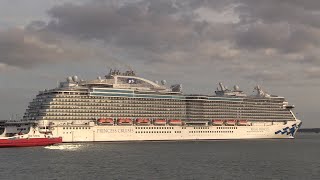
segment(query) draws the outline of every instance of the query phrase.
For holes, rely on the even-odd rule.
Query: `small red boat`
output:
[[[59,143],[62,143],[62,137],[54,137],[50,134],[43,134],[38,132],[40,131],[33,130],[35,131],[29,130],[31,131],[27,134],[18,134],[8,137],[0,137],[0,147],[23,147],[40,146],[44,146],[51,145]]]

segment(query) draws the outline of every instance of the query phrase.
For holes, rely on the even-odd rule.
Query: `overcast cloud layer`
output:
[[[228,78],[278,85],[291,86],[302,85],[312,87],[319,86],[320,70],[320,1],[314,0],[266,0],[262,1],[252,0],[141,0],[129,1],[95,0],[78,3],[70,2],[53,6],[47,12],[47,20],[43,21],[41,17],[29,22],[23,27],[12,27],[0,29],[0,71],[4,72],[19,69],[32,69],[57,63],[64,63],[75,62],[79,63],[91,61],[97,62],[101,61],[113,63],[121,62],[134,67],[139,70],[139,64],[143,64],[143,68],[167,74],[183,76],[184,72],[192,72],[192,68],[208,76],[221,74]],[[196,75],[189,78],[196,79],[200,77]]]
[[[320,78],[319,58],[320,28],[320,3],[314,0],[300,1],[287,0],[282,1],[270,0],[266,1],[244,0],[237,1],[229,0],[174,0],[143,0],[141,1],[118,1],[95,1],[78,4],[67,3],[53,7],[48,11],[49,21],[45,22],[35,20],[23,29],[12,28],[0,31],[0,58],[2,63],[6,65],[24,68],[31,68],[40,63],[53,63],[60,61],[85,60],[100,52],[84,53],[86,43],[96,44],[107,52],[111,51],[150,63],[165,65],[178,64],[194,64],[205,65],[213,62],[220,63],[220,68],[225,72],[235,73],[239,71],[242,78],[259,78],[266,81],[280,81],[292,79],[293,74],[297,74],[297,78]]]

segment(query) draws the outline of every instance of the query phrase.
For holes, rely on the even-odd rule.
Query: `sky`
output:
[[[53,88],[68,76],[76,75],[83,79],[94,79],[108,73],[109,68],[134,69],[138,75],[151,80],[166,80],[170,84],[182,83],[184,93],[214,94],[219,81],[231,88],[236,84],[248,94],[252,94],[254,85],[259,85],[270,94],[284,96],[290,104],[295,104],[295,115],[303,121],[303,128],[320,127],[318,118],[320,95],[320,20],[320,1],[313,0],[188,0],[29,0],[0,0],[0,119],[18,118],[22,116],[29,103],[40,90]]]

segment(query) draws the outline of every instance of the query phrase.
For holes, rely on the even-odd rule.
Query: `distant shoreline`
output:
[[[320,128],[301,128],[303,129],[298,129],[298,132],[303,133],[320,133]]]

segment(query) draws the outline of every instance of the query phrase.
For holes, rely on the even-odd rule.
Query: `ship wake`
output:
[[[56,145],[48,146],[44,147],[46,149],[56,150],[71,151],[76,151],[80,149],[82,149],[80,148],[84,145],[78,144],[60,144]]]

